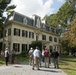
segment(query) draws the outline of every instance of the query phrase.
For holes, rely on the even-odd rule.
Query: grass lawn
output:
[[[61,69],[66,73],[68,74],[66,75],[76,75],[76,57],[72,56],[67,56],[69,55],[65,56],[61,56],[60,59],[60,63],[59,64]]]
[[[18,61],[21,62],[28,62],[29,58],[28,55],[24,56],[20,55],[18,55],[14,58]]]
[[[5,63],[4,59],[3,61],[1,57],[0,59],[0,65],[6,64]]]

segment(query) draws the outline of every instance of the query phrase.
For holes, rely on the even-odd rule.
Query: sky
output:
[[[41,17],[42,19],[45,15],[49,15],[57,12],[58,10],[62,5],[65,1],[66,0],[12,0],[11,3],[11,4],[15,4],[16,6],[15,11],[20,13],[29,17],[33,17],[31,16],[35,14]]]

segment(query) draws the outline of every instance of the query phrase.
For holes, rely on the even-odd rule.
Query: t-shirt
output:
[[[5,50],[5,57],[9,57],[9,51],[7,50]]]
[[[36,49],[35,49],[33,53],[34,57],[40,57],[40,50]]]
[[[44,55],[45,57],[49,57],[49,50],[45,49],[47,50],[44,50]]]
[[[54,58],[58,58],[59,54],[56,50],[55,52],[52,53],[52,57]]]

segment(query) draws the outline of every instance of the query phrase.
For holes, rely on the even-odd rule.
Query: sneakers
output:
[[[31,69],[34,70],[34,68]]]
[[[31,69],[34,70],[34,68]],[[36,69],[39,70],[41,69]]]
[[[36,69],[39,70],[41,69]]]

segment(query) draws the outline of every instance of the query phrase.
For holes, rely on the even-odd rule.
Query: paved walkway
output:
[[[27,64],[13,64],[15,65],[11,65],[5,66],[7,65],[0,66],[0,75],[68,75],[65,73],[60,69],[54,69],[52,64],[52,66],[49,67],[51,68],[47,68],[41,67],[40,70],[34,69],[36,70],[32,70],[32,66],[31,66]]]

